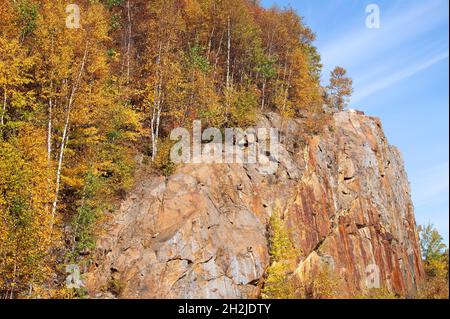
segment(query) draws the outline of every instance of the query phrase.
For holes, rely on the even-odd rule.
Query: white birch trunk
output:
[[[47,142],[47,158],[49,164],[51,160],[52,144],[52,107],[52,102],[51,97],[49,102],[48,117],[48,123]]]
[[[157,143],[159,127],[160,118],[161,110],[162,82],[161,66],[162,44],[160,44],[159,48],[159,52],[157,60],[157,77],[158,79],[156,84],[155,82],[155,96],[154,100],[152,114],[151,127],[152,157],[152,161],[156,160],[157,150]]]
[[[230,88],[231,78],[230,74],[231,68],[231,19],[232,18],[228,17],[228,26],[227,30],[228,34],[227,45],[227,66],[226,87],[226,117],[228,118],[229,111],[230,107]]]
[[[230,62],[231,54],[231,21],[229,16],[228,18],[228,30],[227,51],[227,68],[226,87],[228,91],[230,84],[230,72],[231,60]]]
[[[261,110],[263,110],[265,106],[265,97],[266,83],[266,79],[264,76],[263,82],[262,95]]]
[[[291,83],[290,83],[292,75],[292,67],[290,66],[289,70],[288,81],[287,79],[288,82],[285,89],[284,98],[283,111],[285,111],[288,98],[289,94],[289,90],[291,86]]]
[[[215,80],[217,67],[219,60],[222,49],[223,40],[224,36],[224,31],[222,31],[221,36],[219,43],[219,46],[216,55],[214,64],[213,73],[213,80],[214,78]]]
[[[4,116],[6,112],[7,96],[7,92],[6,87],[5,85],[3,92],[4,90],[3,99],[3,105],[2,109],[3,111],[1,116],[0,123],[2,125],[4,125]]]
[[[131,40],[132,30],[131,17],[130,0],[128,0],[127,3],[127,14],[128,24],[128,28],[127,51],[127,81],[129,84],[130,76],[130,70],[131,50]]]
[[[52,219],[54,219],[56,213],[59,196],[60,188],[61,176],[61,172],[63,164],[63,160],[65,148],[68,140],[68,133],[70,122],[70,118],[72,106],[74,99],[76,93],[80,84],[86,61],[88,48],[88,43],[86,43],[84,54],[78,75],[76,80],[72,87],[72,89],[68,100],[66,112],[66,117],[64,127],[58,159],[57,169],[56,174],[56,181],[55,196],[52,207]]]

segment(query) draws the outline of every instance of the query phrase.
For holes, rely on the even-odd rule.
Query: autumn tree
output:
[[[55,263],[55,259],[67,262],[78,262],[81,252],[91,248],[101,212],[111,208],[115,198],[121,196],[132,184],[135,149],[132,145],[140,134],[141,117],[124,102],[120,86],[111,74],[112,63],[109,51],[110,13],[103,4],[79,0],[82,16],[80,29],[69,29],[66,25],[66,1],[25,1],[7,1],[0,11],[3,20],[12,24],[0,30],[0,79],[2,98],[0,134],[1,151],[0,214],[1,218],[0,235],[2,242],[0,246],[0,292],[3,297],[16,297],[49,296],[55,287],[53,282],[48,282],[50,275],[63,269],[63,265]],[[42,288],[47,285],[46,293]]]
[[[19,121],[24,119],[18,116],[27,110],[31,111],[34,105],[34,95],[32,91],[25,89],[31,84],[32,80],[30,70],[33,66],[33,61],[32,57],[28,56],[26,50],[21,46],[18,38],[11,38],[0,35],[0,84],[1,98],[0,121],[0,129],[2,134],[11,134],[10,130],[15,130]]]
[[[0,84],[2,88],[2,107],[0,113],[0,255],[0,297],[5,298],[28,297],[33,296],[37,288],[47,280],[51,274],[49,251],[56,234],[52,232],[49,208],[51,192],[47,184],[50,177],[46,159],[45,132],[40,125],[40,110],[35,89],[36,83],[33,71],[36,65],[35,58],[23,43],[34,28],[34,15],[36,3],[29,1],[7,1],[0,10],[1,23],[8,21],[9,25],[0,27]]]
[[[328,99],[328,103],[333,107],[340,111],[341,111],[347,106],[349,99],[353,92],[352,86],[353,82],[351,78],[347,77],[347,72],[344,68],[340,67],[336,67],[331,73],[330,78],[330,83],[327,89]]]
[[[426,273],[427,276],[426,281],[420,290],[420,297],[428,299],[433,298],[448,298],[449,294],[448,283],[449,276],[448,267],[449,261],[448,250],[446,246],[443,242],[443,238],[431,223],[425,226],[419,226],[419,231],[420,245]]]
[[[318,80],[314,78],[310,72],[308,65],[308,59],[307,54],[300,49],[296,49],[291,57],[292,63],[288,83],[288,92],[291,102],[294,107],[295,114],[297,114],[298,110],[302,110],[313,114],[318,112],[322,107],[321,89]]]
[[[51,198],[51,193],[46,186],[48,177],[45,156],[45,133],[34,127],[30,126],[21,129],[19,135],[6,141],[0,139],[0,176],[5,177],[0,180],[0,239],[0,293],[3,298],[30,297],[34,295],[35,289],[48,280],[51,273],[51,258],[48,254],[55,236],[51,229],[51,219],[48,208],[48,203]]]
[[[129,108],[120,91],[121,85],[110,75],[111,61],[108,55],[110,40],[108,33],[110,29],[108,11],[102,4],[86,2],[83,4],[81,29],[66,29],[65,24],[65,2],[43,4],[40,22],[36,32],[37,41],[42,49],[39,56],[41,60],[39,74],[43,92],[42,104],[47,105],[48,131],[49,140],[48,151],[51,164],[54,169],[54,199],[52,205],[52,218],[62,211],[73,218],[75,225],[71,249],[77,247],[81,236],[76,236],[80,230],[80,220],[96,220],[87,218],[85,214],[88,202],[94,215],[98,215],[103,197],[113,198],[131,185],[129,180],[133,169],[131,144],[140,132],[139,116]],[[99,186],[93,194],[85,190],[92,187],[93,181],[97,181]],[[61,196],[65,199],[64,204],[60,206]],[[92,224],[85,227],[92,228]]]
[[[271,235],[270,246],[270,251],[271,263],[268,269],[262,292],[263,298],[276,299],[288,299],[296,297],[296,283],[294,272],[299,254],[294,247],[285,228],[278,212],[274,212],[271,217],[270,222],[270,231]]]
[[[429,225],[419,227],[420,243],[423,260],[428,261],[438,258],[443,254],[446,248],[442,237],[432,224],[427,224]]]

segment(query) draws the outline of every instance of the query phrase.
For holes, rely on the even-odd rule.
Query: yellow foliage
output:
[[[419,287],[419,298],[426,299],[449,299],[449,283],[448,262],[449,264],[448,255],[448,251],[438,256],[434,256],[425,261],[425,266],[426,279],[424,283]]]
[[[54,221],[49,210],[51,191],[49,187],[49,179],[47,163],[45,156],[45,136],[42,131],[26,128],[19,137],[8,142],[0,140],[0,191],[0,295],[5,298],[16,297],[31,297],[34,293],[34,288],[43,283],[51,273],[51,257],[48,252],[58,240],[58,235],[52,225]]]
[[[165,139],[158,142],[158,152],[154,162],[152,166],[165,176],[170,176],[174,172],[176,168],[176,164],[171,161],[170,156],[171,149],[175,142],[169,139]]]
[[[426,276],[426,280],[419,288],[419,298],[428,299],[449,299],[449,260],[448,249],[444,243],[442,237],[432,224],[429,224],[425,226],[419,226],[420,240],[421,249],[424,261],[424,267]]]
[[[448,278],[438,277],[430,277],[426,279],[426,281],[420,288],[418,297],[422,299],[449,299],[449,289]]]
[[[300,298],[309,299],[332,299],[338,297],[338,293],[340,282],[340,278],[335,274],[326,266],[322,266],[312,273],[308,279],[302,281],[298,278],[298,292]]]
[[[270,221],[270,229],[271,233],[270,248],[271,264],[267,270],[267,273],[262,292],[262,297],[266,299],[288,299],[295,298],[296,294],[296,284],[293,275],[297,262],[298,252],[293,245],[283,224],[278,212],[273,212]]]
[[[372,288],[360,295],[355,296],[358,299],[400,299],[397,295],[386,288]]]
[[[323,101],[320,84],[309,72],[308,59],[306,53],[299,48],[294,51],[291,58],[293,62],[293,71],[292,82],[290,92],[290,97],[296,110],[303,110],[312,113],[317,109],[321,109]]]

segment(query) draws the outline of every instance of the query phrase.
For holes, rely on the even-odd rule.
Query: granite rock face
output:
[[[321,135],[300,139],[297,133],[302,120],[282,121],[278,115],[270,113],[259,122],[258,127],[280,127],[282,144],[277,160],[279,167],[275,174],[265,175],[256,164],[187,164],[179,167],[171,177],[139,176],[140,182],[110,219],[106,230],[98,241],[92,264],[84,277],[91,297],[152,298],[257,298],[269,263],[268,222],[274,210],[280,212],[294,244],[301,254],[297,270],[299,277],[314,276],[314,270],[325,265],[341,278],[340,296],[352,296],[368,288],[366,279],[378,274],[381,285],[396,293],[413,295],[423,275],[415,221],[408,182],[399,150],[387,143],[379,120],[354,111],[347,111],[334,114],[334,128]]]

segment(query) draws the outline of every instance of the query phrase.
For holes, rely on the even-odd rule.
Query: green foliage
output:
[[[262,50],[261,48],[254,53],[255,55],[254,60],[255,58],[255,64],[254,71],[261,75],[265,78],[267,79],[271,79],[275,77],[277,73],[276,65],[277,61],[277,57],[275,56],[266,55]]]
[[[309,62],[309,71],[311,75],[316,81],[320,81],[321,74],[323,65],[322,65],[321,61],[321,57],[317,49],[317,48],[310,44],[305,45],[305,47],[307,53]]]
[[[15,2],[15,7],[18,13],[18,22],[21,27],[21,38],[23,38],[30,34],[35,30],[36,26],[36,22],[38,11],[38,4],[32,1],[28,0],[22,0]]]
[[[119,279],[113,278],[109,281],[108,286],[108,290],[116,296],[119,296],[121,293],[123,289],[123,284]]]
[[[121,19],[120,15],[119,15],[115,14],[117,15],[112,15],[110,19],[110,29],[113,31],[117,30],[121,28]]]
[[[104,0],[104,2],[106,6],[109,10],[113,9],[114,7],[118,7],[122,5],[124,0]]]
[[[190,67],[197,68],[201,71],[205,73],[207,73],[210,69],[210,65],[208,59],[202,53],[202,48],[199,44],[195,44],[195,45],[189,48],[188,57],[188,63]]]
[[[108,59],[109,58],[112,60],[117,57],[117,53],[115,49],[111,48],[107,50],[106,53],[108,55]]]
[[[427,262],[431,261],[435,259],[439,259],[445,251],[446,247],[444,243],[442,237],[432,224],[429,224],[425,226],[419,226],[420,245],[423,259]]]
[[[94,232],[99,212],[99,204],[95,201],[97,193],[101,186],[101,182],[99,177],[95,175],[92,171],[88,171],[85,178],[85,185],[81,197],[81,204],[78,209],[77,214],[72,223],[72,226],[74,230],[75,244],[74,253],[78,254],[86,250],[94,249]]]

